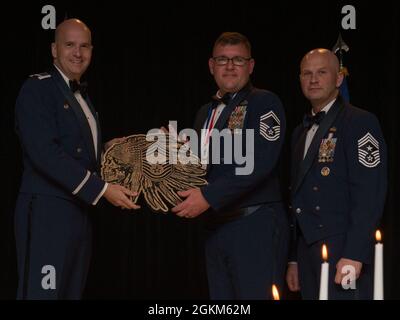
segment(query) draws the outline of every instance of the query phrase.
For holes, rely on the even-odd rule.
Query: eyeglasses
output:
[[[232,61],[233,65],[238,66],[244,66],[248,61],[252,59],[251,57],[249,58],[245,58],[240,56],[236,56],[231,58],[229,58],[225,56],[219,56],[217,57],[216,57],[211,58],[215,61],[216,65],[221,66],[227,65],[230,62],[228,61]]]

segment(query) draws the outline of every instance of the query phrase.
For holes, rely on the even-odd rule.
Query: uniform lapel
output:
[[[228,120],[234,109],[238,104],[246,98],[253,88],[251,84],[249,83],[240,91],[236,94],[234,98],[230,100],[230,102],[226,105],[214,126],[214,129],[220,130],[220,131],[224,129]],[[212,151],[212,139],[210,140],[209,149],[209,156],[211,155]],[[211,168],[211,164],[209,162],[206,169],[208,173],[209,172]],[[205,117],[203,122],[204,124],[205,119]]]
[[[298,140],[293,149],[292,156],[292,181],[295,182],[299,173],[303,160],[304,155],[305,143],[308,130],[305,127],[301,132],[300,138]],[[299,131],[301,130],[300,128]]]
[[[100,122],[98,112],[95,110],[93,105],[89,97],[87,96],[85,100],[87,103],[96,121],[97,133],[97,163],[99,167],[101,163],[101,155],[103,147],[102,144],[102,136]]]
[[[294,194],[297,190],[301,184],[305,176],[310,169],[318,152],[321,141],[335,120],[337,116],[343,108],[343,104],[342,100],[339,96],[336,101],[327,114],[319,126],[306,155],[303,161],[301,161],[297,175],[295,181],[293,185],[292,193]],[[301,154],[300,145],[298,151],[296,148],[296,155]],[[303,153],[304,151],[304,142],[303,144]]]
[[[211,107],[213,102],[210,102],[202,107],[199,111],[194,124],[194,128],[200,138],[201,136],[201,129],[203,129],[204,124],[208,115],[208,111],[210,107]]]
[[[91,152],[89,152],[90,157],[93,163],[97,163],[95,156],[95,150],[91,131],[85,115],[80,105],[59,72],[54,68],[50,73],[52,74],[52,78],[57,86],[63,94],[65,98],[77,117],[78,123],[82,131],[84,140],[87,147]]]

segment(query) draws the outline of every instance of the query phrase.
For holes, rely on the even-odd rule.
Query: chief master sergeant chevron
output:
[[[372,266],[374,233],[382,213],[385,200],[387,180],[386,155],[386,146],[378,120],[373,114],[350,105],[341,98],[338,91],[344,76],[340,73],[338,59],[331,51],[324,49],[315,49],[305,55],[301,63],[300,80],[303,93],[312,105],[312,112],[304,118],[304,123],[296,128],[292,136],[292,170],[291,201],[294,224],[297,228],[297,235],[292,257],[294,262],[297,253],[297,264],[289,264],[287,276],[288,285],[291,290],[301,290],[303,299],[318,299],[321,262],[321,247],[324,242],[327,246],[330,266],[329,283],[329,299],[370,299],[372,295]],[[352,269],[356,278],[355,289],[341,284],[346,272]]]
[[[91,224],[88,212],[91,207],[96,205],[102,196],[116,206],[128,209],[139,208],[127,197],[135,194],[121,186],[106,183],[99,178],[98,173],[102,149],[98,116],[92,105],[80,80],[90,63],[92,54],[91,33],[87,26],[77,19],[70,19],[61,23],[56,29],[54,42],[51,49],[54,60],[54,66],[49,73],[44,73],[31,76],[24,84],[16,101],[16,129],[22,147],[24,170],[15,213],[15,225],[19,281],[17,299],[80,299],[85,285],[91,253]],[[50,287],[42,286],[42,280],[49,265],[55,273],[55,281]]]

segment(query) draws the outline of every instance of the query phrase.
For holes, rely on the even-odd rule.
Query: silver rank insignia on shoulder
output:
[[[44,73],[34,74],[33,74],[28,77],[34,77],[40,80],[48,78],[52,77],[51,76],[49,73],[45,72]]]
[[[266,140],[271,141],[275,141],[279,139],[280,135],[280,121],[279,119],[273,111],[270,111],[260,117],[260,135],[264,137]]]
[[[359,162],[363,165],[368,168],[372,168],[377,166],[380,162],[379,143],[369,132],[358,140],[358,156]]]

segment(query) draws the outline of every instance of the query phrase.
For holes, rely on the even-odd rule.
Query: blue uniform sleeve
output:
[[[49,89],[39,84],[39,80],[31,79],[26,81],[21,90],[16,103],[16,129],[22,145],[23,151],[38,172],[52,181],[57,185],[89,204],[92,204],[103,189],[105,182],[95,175],[91,173],[76,160],[66,153],[60,143],[58,135],[55,106],[49,103],[49,93],[44,91]]]
[[[386,196],[387,182],[387,161],[386,146],[382,132],[377,118],[373,115],[366,112],[362,112],[359,117],[354,118],[345,138],[346,149],[346,153],[348,164],[348,176],[350,188],[350,214],[349,229],[347,230],[346,241],[343,257],[366,263],[370,260],[370,254],[374,238],[374,232],[377,227],[383,211]]]
[[[270,93],[265,93],[256,96],[247,109],[248,113],[242,139],[245,140],[245,129],[249,129],[253,131],[254,135],[254,145],[250,143],[245,146],[243,152],[247,151],[251,153],[247,155],[254,159],[253,170],[247,174],[243,175],[239,175],[237,169],[241,167],[235,163],[223,166],[228,166],[217,179],[202,188],[202,193],[205,198],[213,209],[217,211],[232,204],[247,193],[252,191],[261,183],[266,180],[276,167],[280,154],[284,138],[286,123],[283,107],[278,97]]]
[[[297,243],[298,239],[297,235],[299,230],[298,229],[296,218],[292,212],[292,207],[289,203],[289,218],[290,234],[289,249],[288,262],[297,262]],[[295,153],[295,146],[298,141],[302,130],[304,130],[302,124],[294,129],[290,142],[291,148],[291,157],[293,157]],[[294,176],[293,159],[291,159],[291,181],[293,181],[295,177]],[[291,190],[291,185],[289,188],[289,193]]]

